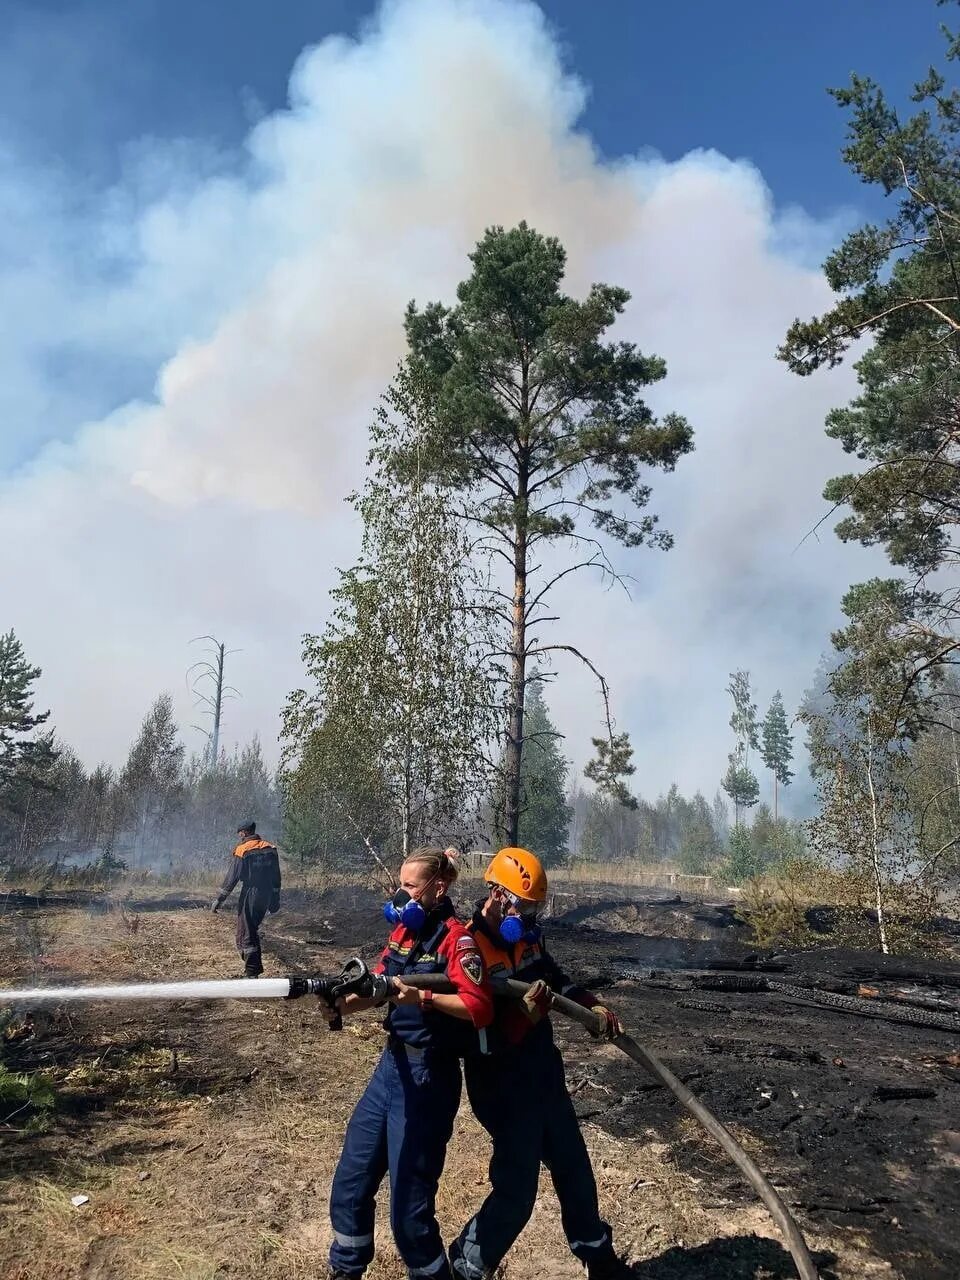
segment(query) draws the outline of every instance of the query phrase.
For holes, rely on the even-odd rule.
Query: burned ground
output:
[[[309,1002],[61,1006],[9,1023],[3,1057],[10,1070],[43,1070],[57,1086],[57,1104],[44,1131],[17,1131],[25,1116],[11,1116],[2,1132],[0,1273],[15,1280],[246,1277],[287,1280],[325,1275],[326,1197],[344,1126],[379,1051],[382,1035],[373,1014],[357,1019],[338,1036],[330,1034]],[[960,1274],[960,1245],[954,1225],[960,1198],[960,1037],[945,1031],[864,1018],[769,991],[716,991],[697,985],[698,977],[728,973],[752,954],[730,910],[660,900],[650,906],[603,903],[573,910],[551,926],[550,944],[566,967],[601,990],[642,1042],[659,1054],[742,1141],[794,1209],[826,1276],[946,1280]],[[670,1097],[611,1046],[594,1046],[577,1028],[560,1026],[568,1078],[594,1160],[604,1209],[641,1280],[754,1280],[795,1274],[768,1217],[726,1159]],[[205,914],[201,897],[180,893],[117,904],[59,894],[57,900],[0,904],[0,962],[8,982],[214,977],[238,973],[228,919]],[[359,890],[322,895],[290,894],[267,928],[267,972],[333,970],[354,951],[373,958],[383,932],[376,898]],[[826,947],[776,961],[768,976],[802,987],[854,991],[864,979],[885,993],[904,986],[902,957],[886,966],[896,977],[887,982],[876,956]],[[457,1123],[439,1203],[442,1227],[451,1235],[484,1195],[487,1142],[464,1106]],[[564,1246],[547,1178],[533,1222],[505,1265],[508,1280],[582,1274]],[[943,984],[918,987],[927,996],[960,1003],[949,964],[915,962]],[[383,1222],[374,1280],[403,1275]],[[69,1202],[76,1192],[91,1197],[80,1209]]]

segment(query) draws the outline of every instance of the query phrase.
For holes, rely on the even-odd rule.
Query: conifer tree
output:
[[[566,800],[566,783],[568,764],[560,749],[558,733],[550,718],[540,680],[528,683],[525,710],[525,730],[526,744],[521,767],[521,806],[518,838],[521,845],[530,848],[548,867],[558,865],[566,855],[571,812]]]
[[[774,779],[774,821],[778,816],[778,786],[788,786],[793,778],[793,774],[789,767],[793,757],[793,740],[789,731],[781,694],[778,689],[773,698],[762,726],[761,754],[765,767],[772,772]]]
[[[0,784],[9,781],[34,750],[30,735],[49,719],[49,712],[34,713],[33,686],[42,671],[28,662],[21,644],[12,629],[0,637]]]
[[[604,340],[630,296],[624,289],[595,283],[582,301],[561,291],[567,256],[561,244],[522,223],[513,229],[490,228],[471,255],[472,274],[458,286],[456,307],[409,305],[406,323],[410,366],[430,382],[437,429],[425,449],[395,451],[394,466],[408,473],[422,467],[458,494],[460,514],[509,577],[490,597],[503,631],[499,647],[505,658],[506,693],[503,827],[511,844],[518,838],[521,797],[521,756],[529,742],[524,731],[525,688],[546,656],[563,651],[593,664],[572,646],[533,639],[532,629],[549,618],[550,589],[570,572],[590,567],[611,572],[607,556],[591,529],[630,548],[646,545],[667,549],[673,540],[645,510],[650,499],[649,470],[671,470],[692,447],[692,432],[683,418],[667,413],[658,422],[642,396],[667,373],[663,359],[643,354],[631,343]],[[537,573],[549,544],[582,548],[546,576]]]
[[[847,406],[830,411],[825,430],[859,466],[830,480],[823,493],[833,509],[847,508],[835,531],[841,539],[884,548],[892,563],[908,571],[904,587],[926,592],[922,630],[912,618],[905,624],[921,634],[924,643],[936,638],[924,671],[949,668],[957,661],[960,600],[953,574],[960,551],[960,435],[957,430],[957,406],[960,401],[960,91],[955,82],[960,36],[942,27],[946,43],[944,68],[932,67],[908,96],[918,109],[905,113],[896,102],[907,97],[900,85],[890,94],[868,76],[853,74],[849,85],[829,91],[849,117],[843,159],[860,181],[876,187],[889,203],[887,219],[852,230],[823,264],[836,301],[823,315],[793,323],[778,354],[801,377],[839,364],[853,348],[860,394]],[[944,719],[931,696],[931,719]]]
[[[741,809],[752,807],[759,800],[759,784],[749,765],[749,752],[759,747],[757,709],[752,697],[749,672],[739,670],[731,674],[727,690],[734,700],[734,709],[730,722],[736,738],[736,745],[729,757],[728,769],[720,784],[734,802],[735,810],[735,828],[739,828]]]

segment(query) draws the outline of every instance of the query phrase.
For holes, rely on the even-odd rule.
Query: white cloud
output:
[[[297,683],[299,633],[322,625],[334,566],[349,559],[356,532],[340,499],[361,473],[366,422],[403,349],[402,313],[408,299],[450,298],[484,226],[524,219],[567,244],[573,291],[598,278],[627,286],[634,294],[621,332],[667,358],[671,374],[653,401],[689,414],[698,449],[670,478],[655,478],[655,505],[678,538],[672,553],[618,553],[618,564],[638,579],[633,601],[584,580],[563,586],[564,634],[590,651],[612,677],[619,721],[633,733],[645,794],[670,783],[713,789],[727,752],[726,672],[750,666],[766,699],[777,685],[793,703],[811,671],[859,558],[827,535],[792,550],[823,511],[818,492],[841,459],[821,431],[825,409],[850,395],[850,371],[800,382],[773,360],[788,321],[824,306],[827,287],[810,263],[837,230],[794,211],[778,216],[756,169],[705,151],[670,165],[646,154],[607,164],[576,127],[585,89],[565,71],[540,10],[519,0],[393,0],[358,43],[334,38],[303,54],[291,77],[291,108],[257,121],[240,165],[192,146],[141,147],[123,186],[73,209],[58,178],[8,161],[0,190],[26,210],[18,223],[32,267],[0,276],[0,298],[19,297],[6,382],[24,441],[44,438],[44,401],[56,402],[60,439],[0,483],[0,543],[16,552],[0,569],[2,613],[44,668],[43,693],[63,734],[88,757],[119,758],[154,692],[172,686],[189,721],[182,679],[191,635],[213,631],[243,650],[230,674],[245,696],[232,710],[228,734],[274,736],[284,693]],[[80,345],[95,363],[155,362],[157,395],[149,403],[105,404],[103,386],[69,393],[50,355]],[[587,681],[566,666],[550,697],[580,765],[597,728],[596,699]]]

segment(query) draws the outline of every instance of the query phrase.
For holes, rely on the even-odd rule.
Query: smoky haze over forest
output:
[[[225,745],[260,735],[271,764],[284,695],[301,681],[299,636],[324,624],[335,568],[353,560],[359,529],[341,499],[362,477],[366,424],[403,351],[403,311],[410,298],[451,300],[471,247],[487,225],[527,221],[569,249],[568,291],[579,297],[595,279],[626,287],[634,295],[614,333],[666,358],[669,378],[648,397],[655,411],[674,407],[693,424],[696,450],[670,477],[654,476],[651,506],[677,538],[671,552],[611,550],[632,594],[578,574],[559,588],[557,638],[586,650],[610,679],[615,717],[636,746],[636,791],[651,798],[672,783],[713,796],[730,750],[728,672],[750,669],[762,713],[778,687],[791,716],[827,642],[845,585],[876,570],[872,555],[837,543],[828,527],[802,541],[826,511],[818,493],[839,466],[839,446],[823,437],[824,413],[853,394],[851,369],[798,381],[773,356],[792,318],[824,309],[831,297],[817,265],[854,216],[817,221],[797,209],[778,209],[751,163],[701,151],[670,164],[644,152],[643,121],[636,122],[635,156],[605,163],[577,124],[586,94],[537,8],[515,1],[477,5],[408,0],[391,5],[358,42],[332,39],[305,51],[291,75],[291,107],[257,121],[241,155],[217,154],[200,141],[141,142],[117,187],[78,194],[16,136],[6,138],[0,192],[19,251],[17,269],[0,268],[0,297],[17,320],[0,354],[5,420],[16,424],[0,486],[0,536],[18,551],[0,566],[0,596],[15,606],[8,620],[43,673],[38,699],[54,708],[57,731],[86,760],[119,763],[155,695],[169,688],[181,726],[192,722],[184,676],[192,636],[213,632],[240,650],[227,674],[244,696],[228,708]],[[582,770],[602,711],[590,676],[566,663],[547,693],[569,757]]]

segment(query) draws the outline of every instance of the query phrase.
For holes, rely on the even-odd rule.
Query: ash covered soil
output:
[[[383,1043],[375,1015],[354,1019],[340,1037],[328,1034],[309,1001],[68,1006],[39,1010],[6,1026],[4,1059],[10,1070],[43,1070],[55,1083],[59,1100],[42,1133],[18,1131],[15,1116],[0,1131],[0,1274],[15,1280],[60,1280],[168,1276],[304,1280],[325,1275],[327,1192],[345,1124]],[[663,899],[584,904],[549,924],[548,944],[570,973],[602,993],[640,1041],[659,1055],[733,1132],[768,1174],[798,1219],[825,1278],[900,1277],[905,1280],[954,1280],[960,1273],[960,1034],[857,1015],[818,1002],[825,990],[851,997],[861,988],[948,1008],[960,1004],[960,966],[955,957],[940,961],[822,948],[774,958],[751,950],[730,908]],[[638,1280],[770,1280],[796,1274],[767,1214],[726,1158],[672,1099],[612,1046],[593,1044],[580,1029],[557,1023],[568,1078],[597,1174],[602,1206]],[[211,918],[197,895],[180,893],[125,901],[7,899],[0,909],[0,963],[8,983],[237,976],[230,912]],[[376,895],[342,889],[321,895],[291,892],[264,932],[267,974],[335,970],[350,953],[375,958],[384,937]],[[484,1196],[488,1146],[463,1103],[437,1208],[447,1239]],[[534,1218],[503,1269],[504,1280],[582,1275],[565,1248],[547,1176]],[[382,1211],[372,1280],[398,1280],[402,1273]],[[715,989],[775,982],[791,991]],[[875,999],[855,1001],[859,1009],[883,1010]],[[91,1197],[79,1210],[69,1203],[76,1192]]]

